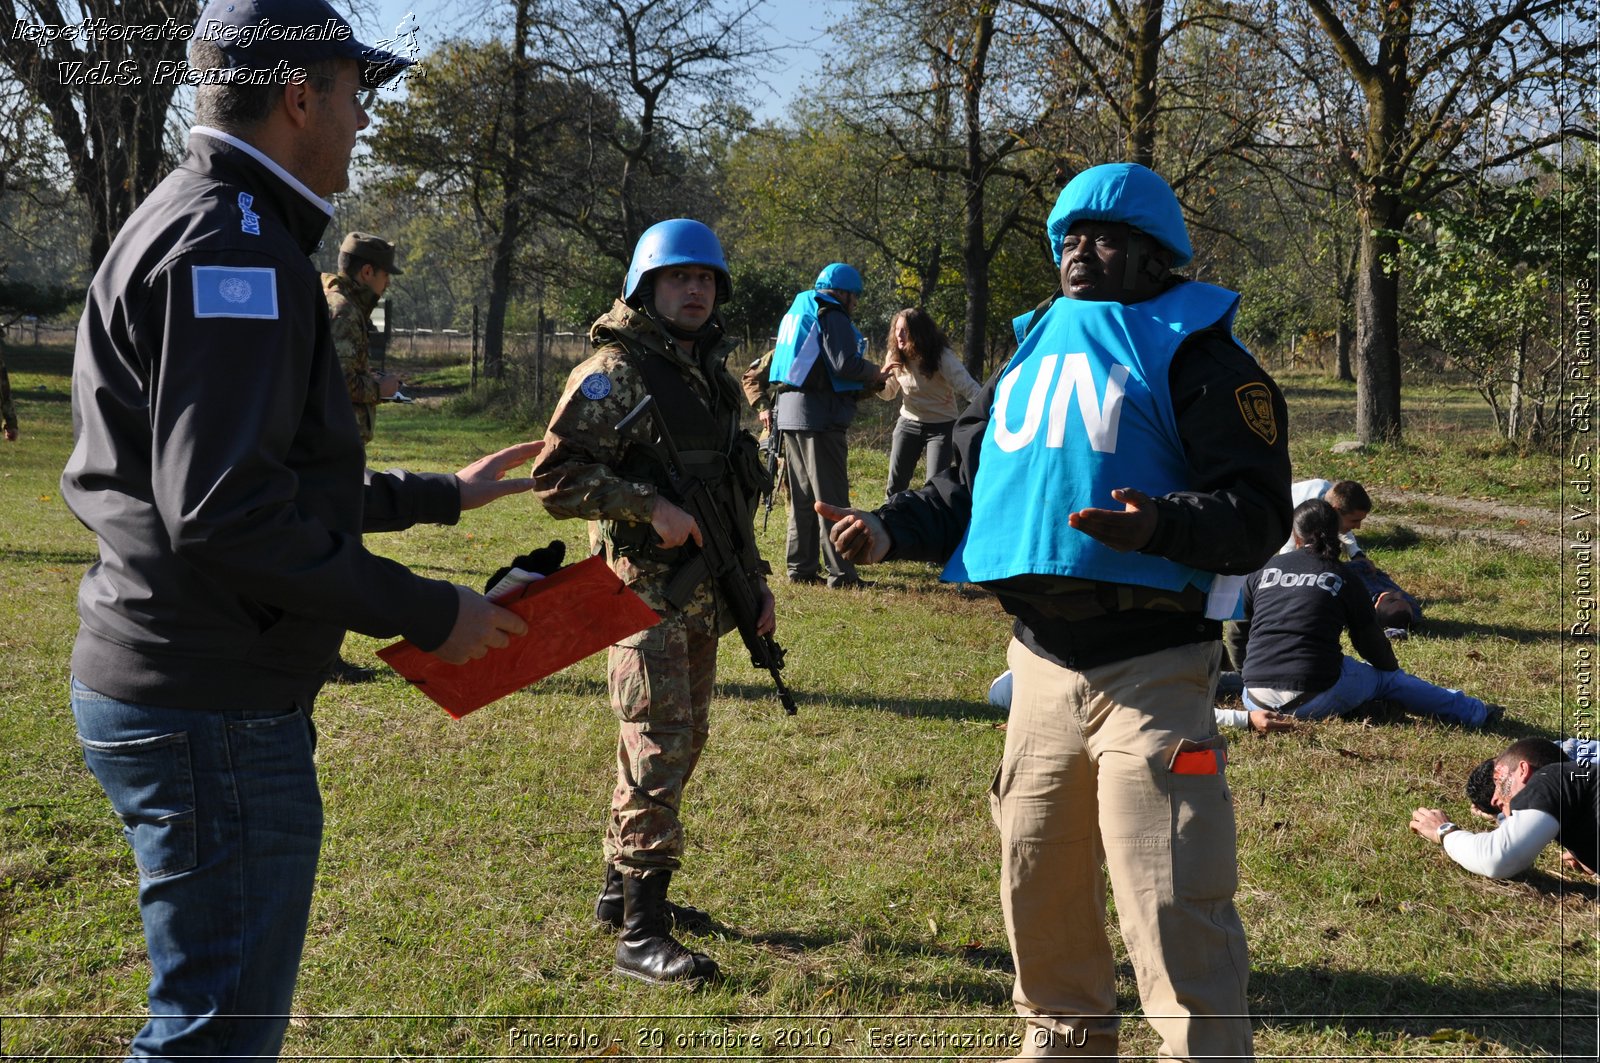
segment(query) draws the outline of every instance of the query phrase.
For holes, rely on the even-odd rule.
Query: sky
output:
[[[810,76],[818,72],[826,46],[826,27],[848,13],[851,0],[760,0],[760,16],[773,30],[773,45],[783,42],[763,73],[769,87],[753,86],[748,102],[757,119],[779,119]],[[456,33],[467,20],[462,13],[470,5],[449,0],[369,0],[372,6],[350,16],[360,40],[369,43],[396,36],[395,28],[407,22],[407,15],[414,15],[420,51],[425,54]],[[341,11],[350,11],[349,0],[334,0]]]

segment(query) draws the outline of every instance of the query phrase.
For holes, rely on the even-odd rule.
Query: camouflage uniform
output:
[[[720,491],[745,571],[753,580],[767,571],[753,544],[755,489],[743,467],[756,461],[754,439],[737,427],[740,388],[723,364],[735,344],[723,338],[701,353],[699,367],[649,318],[619,300],[590,330],[595,353],[572,371],[548,429],[545,448],[534,466],[535,491],[552,516],[589,519],[591,544],[604,552],[613,571],[662,617],[660,623],[609,648],[608,683],[612,707],[620,722],[616,785],[604,845],[606,860],[623,868],[677,869],[684,845],[679,812],[683,790],[706,743],[718,638],[736,625],[710,577],[674,586],[673,576],[698,555],[691,544],[664,552],[649,522],[656,494],[665,492],[639,444],[653,437],[646,419],[625,438],[613,429],[650,390],[663,408],[670,405],[660,386],[647,386],[645,360],[676,376],[712,414],[712,423],[701,428],[701,435],[729,441],[736,457]],[[672,428],[687,465],[693,465],[685,432]]]
[[[344,375],[363,443],[371,442],[374,432],[375,412],[380,396],[377,380],[370,370],[368,331],[371,314],[378,300],[374,292],[342,273],[324,273],[322,281],[330,312],[333,345]]]
[[[3,356],[3,352],[0,352],[0,428],[6,432],[14,434],[18,432],[18,422],[16,410],[11,391],[9,377]]]

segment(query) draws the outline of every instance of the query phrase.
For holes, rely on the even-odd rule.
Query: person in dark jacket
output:
[[[1013,706],[990,804],[1002,839],[1002,903],[1016,971],[1013,1002],[1027,1023],[1023,1055],[1117,1057],[1115,964],[1105,929],[1105,863],[1145,1011],[1167,1057],[1252,1058],[1246,942],[1233,899],[1237,878],[1233,809],[1212,705],[1222,619],[1235,611],[1241,577],[1265,563],[1288,533],[1290,475],[1283,399],[1270,378],[1230,335],[1238,295],[1171,274],[1193,257],[1180,206],[1167,183],[1144,166],[1116,163],[1085,170],[1064,188],[1046,225],[1063,297],[1017,322],[1020,348],[956,420],[956,466],[871,513],[819,505],[840,551],[860,564],[895,558],[948,561],[944,577],[990,588],[1013,619]]]
[[[1333,507],[1320,498],[1301,503],[1293,512],[1294,551],[1279,555],[1245,582],[1245,616],[1250,625],[1243,679],[1245,707],[1291,712],[1301,720],[1344,714],[1366,702],[1379,698],[1395,701],[1410,710],[1477,728],[1500,718],[1504,711],[1456,690],[1436,686],[1401,670],[1360,581],[1339,560],[1339,517]],[[1353,645],[1368,664],[1343,654],[1340,637],[1348,627]]]
[[[311,261],[333,211],[325,197],[346,187],[350,152],[368,120],[362,99],[406,61],[360,44],[325,0],[218,0],[204,9],[189,55],[203,75],[186,157],[128,218],[91,284],[78,332],[72,388],[75,445],[61,479],[63,498],[98,540],[99,558],[81,580],[70,698],[85,759],[121,820],[139,869],[139,900],[151,968],[150,1017],[129,1048],[135,1058],[274,1058],[287,1026],[317,868],[323,820],[313,755],[312,703],[348,627],[379,638],[401,635],[452,663],[464,663],[526,631],[523,620],[464,587],[420,576],[365,549],[362,532],[457,521],[459,513],[533,484],[501,477],[539,452],[538,442],[509,447],[450,476],[364,472],[363,448],[330,339],[328,311]]]

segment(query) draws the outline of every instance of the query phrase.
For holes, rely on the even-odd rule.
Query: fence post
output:
[[[538,308],[537,325],[537,337],[535,351],[535,408],[541,410],[544,396],[544,387],[543,383],[545,363],[546,343],[546,316],[542,302]]]
[[[478,372],[479,332],[479,305],[475,302],[473,306],[473,316],[470,364],[470,389],[476,391]]]

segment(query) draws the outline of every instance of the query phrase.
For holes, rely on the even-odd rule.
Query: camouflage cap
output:
[[[339,248],[339,253],[353,255],[363,259],[392,275],[399,275],[404,272],[395,266],[395,249],[393,244],[375,235],[358,231],[347,234]]]

